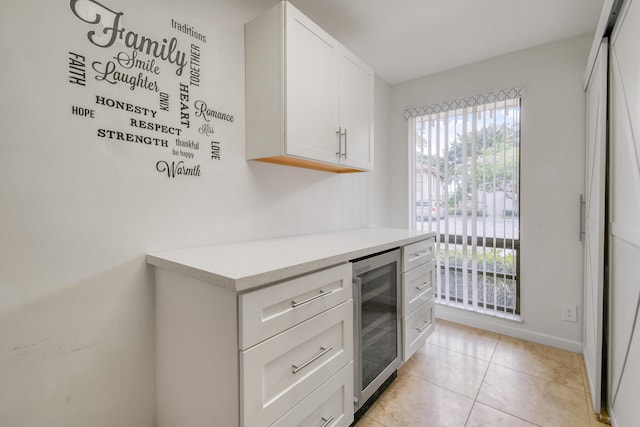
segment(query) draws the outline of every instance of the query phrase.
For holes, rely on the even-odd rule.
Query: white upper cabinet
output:
[[[342,163],[356,168],[373,169],[373,84],[374,74],[372,69],[343,47],[340,53],[340,124],[343,132],[341,152],[342,158]]]
[[[247,158],[251,159],[336,172],[353,172],[373,169],[373,70],[357,58],[338,42],[289,3],[282,2],[245,26],[246,72],[246,104]]]

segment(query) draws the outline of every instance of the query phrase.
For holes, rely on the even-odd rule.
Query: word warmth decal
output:
[[[201,164],[206,161],[221,160],[222,142],[213,140],[216,126],[226,126],[234,122],[234,115],[217,110],[216,104],[206,101],[201,86],[204,73],[201,68],[203,49],[207,41],[206,35],[187,23],[172,18],[167,20],[159,35],[136,31],[134,24],[127,22],[125,13],[93,0],[70,0],[70,10],[86,32],[86,48],[68,51],[68,83],[85,89],[90,93],[80,102],[71,106],[71,114],[88,119],[100,118],[95,135],[102,144],[125,144],[133,150],[139,147],[157,152],[158,157],[149,167],[162,176],[170,178],[202,176]]]

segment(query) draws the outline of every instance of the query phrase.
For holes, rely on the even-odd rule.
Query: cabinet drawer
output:
[[[403,261],[403,272],[406,272],[433,259],[434,258],[435,238],[430,238],[403,247],[402,253]]]
[[[348,427],[354,420],[353,394],[354,380],[353,361],[307,397],[294,408],[272,425],[274,427],[303,427],[307,426]]]
[[[402,274],[403,292],[402,316],[407,316],[428,300],[433,297],[435,280],[434,276],[435,268],[435,259],[407,272]]]
[[[339,305],[245,351],[240,352],[241,410],[243,425],[248,426],[270,425],[292,408],[313,391],[353,360],[353,303],[351,299]]]
[[[435,299],[433,298],[426,302],[410,315],[403,319],[403,329],[404,333],[403,340],[403,360],[406,362],[425,342],[434,329],[434,318]]]
[[[350,263],[347,263],[306,275],[255,291],[246,293],[239,296],[239,314],[240,320],[239,349],[244,350],[347,300],[352,297],[352,272]]]

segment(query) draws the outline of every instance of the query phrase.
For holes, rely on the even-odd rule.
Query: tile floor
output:
[[[424,346],[398,371],[398,377],[356,425],[358,427],[475,427],[479,426],[496,427],[556,426],[561,427],[594,427],[607,425],[598,422],[593,412],[582,355],[445,321],[438,320],[435,331]]]

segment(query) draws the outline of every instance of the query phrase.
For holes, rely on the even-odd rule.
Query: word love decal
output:
[[[115,149],[116,153],[137,153],[140,147],[158,152],[159,159],[149,166],[156,172],[169,178],[202,176],[202,162],[212,160],[221,161],[222,143],[211,139],[216,132],[214,125],[227,126],[234,121],[234,115],[219,111],[216,107],[202,99],[203,51],[208,37],[190,25],[174,19],[168,19],[161,35],[135,31],[126,25],[125,13],[114,10],[96,0],[70,0],[70,11],[87,31],[85,47],[68,51],[68,83],[82,89],[83,99],[71,107],[71,114],[86,119],[96,119],[109,125],[98,128],[95,133],[100,143],[127,146],[127,150]]]

